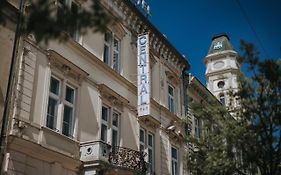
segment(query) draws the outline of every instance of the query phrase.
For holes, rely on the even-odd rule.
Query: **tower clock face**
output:
[[[219,61],[215,62],[213,66],[214,66],[215,69],[219,69],[223,67],[224,66],[224,62],[222,61]]]

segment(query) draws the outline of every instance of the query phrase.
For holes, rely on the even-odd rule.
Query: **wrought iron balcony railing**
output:
[[[123,147],[115,146],[117,147],[112,147],[112,150],[109,155],[109,163],[115,166],[123,168],[129,169],[140,172],[142,174],[144,174],[147,170],[147,164],[145,161],[145,153],[141,152],[131,149]]]
[[[147,171],[147,164],[145,161],[145,153],[141,152],[131,149],[123,147],[118,147],[120,146],[113,147],[101,141],[89,141],[91,142],[86,142],[81,144],[80,147],[80,160],[84,162],[85,167],[94,166],[99,166],[102,164],[108,164],[113,168],[117,168],[124,169],[135,172],[142,175]]]

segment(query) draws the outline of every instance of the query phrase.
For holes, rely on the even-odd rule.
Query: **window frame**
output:
[[[120,145],[120,141],[121,125],[121,116],[122,116],[121,112],[113,107],[110,106],[105,104],[106,103],[102,103],[101,116],[100,114],[101,125],[100,123],[101,129],[100,136],[100,140],[106,143],[111,145],[112,146],[118,146]],[[102,125],[105,125],[107,129],[106,132],[106,140],[102,140]],[[108,112],[107,113],[107,121],[103,120],[102,115],[102,109],[105,108],[106,108]],[[115,130],[117,133],[117,137],[116,142],[118,143],[113,143],[113,134]],[[117,126],[114,126],[113,121],[114,114],[117,114]]]
[[[153,175],[155,171],[155,134],[152,132],[145,129],[141,127],[139,129],[139,151],[145,153],[147,153],[147,158],[148,166],[152,165],[151,166],[151,169],[149,173],[149,170],[150,167],[148,167],[147,174],[149,175]],[[152,161],[150,164],[149,159],[149,150],[153,151],[152,152]],[[152,136],[152,145],[149,145],[149,136]],[[141,131],[142,131],[144,135],[143,136],[144,140],[142,143],[141,138]],[[143,150],[141,149],[143,146]]]
[[[62,124],[61,129],[63,133],[64,124],[65,110],[65,106],[72,108],[72,115],[70,123],[71,127],[70,125],[69,131],[71,134],[69,135],[73,137],[73,132],[74,134],[73,130],[74,126],[75,107],[76,95],[76,88],[67,82],[66,82],[64,86],[63,85],[64,91],[63,89],[64,94],[63,92],[63,97],[62,102],[63,106],[64,110],[63,108]],[[66,100],[66,89],[67,87],[71,88],[73,91],[73,103],[70,102]],[[67,136],[69,136],[68,134]]]
[[[194,118],[194,134],[195,138],[200,139],[202,135],[202,121],[199,119],[195,117]]]
[[[168,110],[173,113],[175,114],[176,112],[176,93],[174,85],[173,87],[169,82],[167,87],[168,95]],[[169,91],[171,87],[173,94],[171,95]],[[172,101],[172,105],[171,107],[171,103]]]
[[[74,138],[74,131],[76,114],[78,86],[75,85],[75,83],[70,82],[68,78],[52,72],[49,78],[49,84],[47,104],[46,116],[44,126],[61,134],[67,137]],[[48,111],[50,103],[50,98],[53,99],[57,100],[56,117],[54,121],[54,126],[50,127],[49,125],[48,127],[48,121],[49,115]],[[64,132],[64,124],[65,110],[65,106],[72,108],[72,114],[69,123],[68,133],[66,135]],[[58,95],[57,95],[52,92],[51,91],[52,79],[59,81],[59,86]],[[66,87],[70,87],[73,91],[73,103],[68,102],[65,98],[66,98]]]
[[[171,146],[171,174],[174,175],[178,175],[179,173],[179,163],[178,165],[179,159],[179,152],[177,147],[173,146]],[[173,157],[173,149],[176,150],[176,158]],[[176,162],[176,166],[174,166],[175,164]]]
[[[45,126],[49,127],[48,128],[57,130],[57,125],[58,113],[60,101],[61,87],[61,80],[59,78],[52,76],[50,77],[50,81],[48,93],[49,93],[48,95],[47,110],[46,121]],[[52,116],[49,113],[50,98],[56,101],[57,103],[55,109],[55,115],[51,117],[54,117],[53,126],[50,127],[48,123],[49,116]],[[52,78],[58,81],[59,82],[58,95],[53,93],[50,88],[51,88]]]
[[[58,11],[62,10],[63,12],[64,8],[65,8],[69,9],[71,13],[73,13],[72,11],[73,5],[74,3],[77,7],[77,11],[79,11],[79,8],[82,6],[75,0],[61,0],[64,2],[60,2],[60,0],[56,0],[57,4],[57,14],[59,18],[59,14],[60,12]],[[79,31],[78,30],[78,23],[77,23],[73,32],[71,31],[65,31],[73,40],[80,43],[81,41],[81,35]],[[63,13],[62,11],[62,15],[66,15]]]
[[[114,110],[113,111],[112,115],[111,118],[112,116],[111,123],[111,145],[114,146],[118,146],[119,146],[120,142],[120,117],[121,115],[118,111]],[[113,132],[115,131],[117,132],[117,136],[116,134],[117,138],[116,141],[117,141],[116,145],[115,144],[113,140]],[[114,121],[113,117],[114,119],[114,114],[117,114],[117,126],[118,127],[114,126],[113,121]]]
[[[107,30],[104,35],[104,39],[103,62],[113,69],[115,71],[119,73],[120,73],[121,58],[120,53],[121,55],[121,39],[115,34],[110,30]],[[105,59],[105,47],[109,48],[108,49],[108,51],[107,55],[108,57],[106,61]],[[115,64],[115,59],[114,57],[116,52],[117,56],[117,64]],[[115,41],[117,41],[118,47],[119,48],[115,49]],[[109,36],[109,41],[106,41],[106,37],[107,33]]]
[[[149,167],[148,170],[148,174],[150,175],[154,174],[152,173],[155,172],[155,135],[153,133],[149,132],[148,131],[147,138],[147,148],[148,158],[148,162],[149,166],[151,163],[151,172],[149,172]],[[150,164],[149,159],[149,150],[153,151],[152,152],[152,161]],[[152,145],[149,145],[149,136],[153,136],[151,137],[152,139]]]
[[[221,104],[225,105],[226,104],[226,100],[225,95],[224,93],[220,93],[219,96],[219,100]]]
[[[108,141],[108,134],[110,115],[110,107],[103,105],[102,106],[102,110],[103,110],[103,108],[107,109],[107,120],[104,120],[103,117],[103,111],[101,113],[101,132],[100,139],[105,142],[107,143]],[[103,124],[106,128],[104,135],[105,133],[105,140],[102,139],[103,135],[102,131],[103,133],[102,127],[103,129]]]
[[[140,151],[145,152],[146,146],[146,130],[142,128],[141,127],[139,133],[140,132],[139,135],[140,133],[139,140],[139,146]],[[141,132],[140,131],[142,131],[143,133],[143,137],[144,141],[141,141],[140,139],[141,139],[140,135],[141,137]],[[140,148],[143,147],[143,150]]]

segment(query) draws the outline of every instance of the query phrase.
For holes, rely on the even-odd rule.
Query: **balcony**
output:
[[[110,151],[109,159],[109,163],[117,167],[130,169],[142,173],[140,172],[145,173],[146,171],[146,163],[144,159],[145,155],[144,153],[127,148],[116,146],[118,147],[113,147],[111,153]]]
[[[80,159],[83,163],[83,165],[85,172],[92,169],[97,169],[105,171],[119,170],[133,172],[133,174],[145,174],[146,170],[146,163],[144,158],[145,154],[135,150],[127,148],[116,146],[118,147],[113,147],[101,141],[95,141],[91,142],[82,143],[80,147]]]

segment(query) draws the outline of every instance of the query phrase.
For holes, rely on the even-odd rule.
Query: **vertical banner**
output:
[[[148,115],[150,114],[150,94],[151,96],[150,89],[151,91],[150,84],[150,74],[149,55],[149,36],[148,34],[138,35],[137,45],[138,47],[137,56],[138,62],[137,60],[138,82],[138,117]]]

